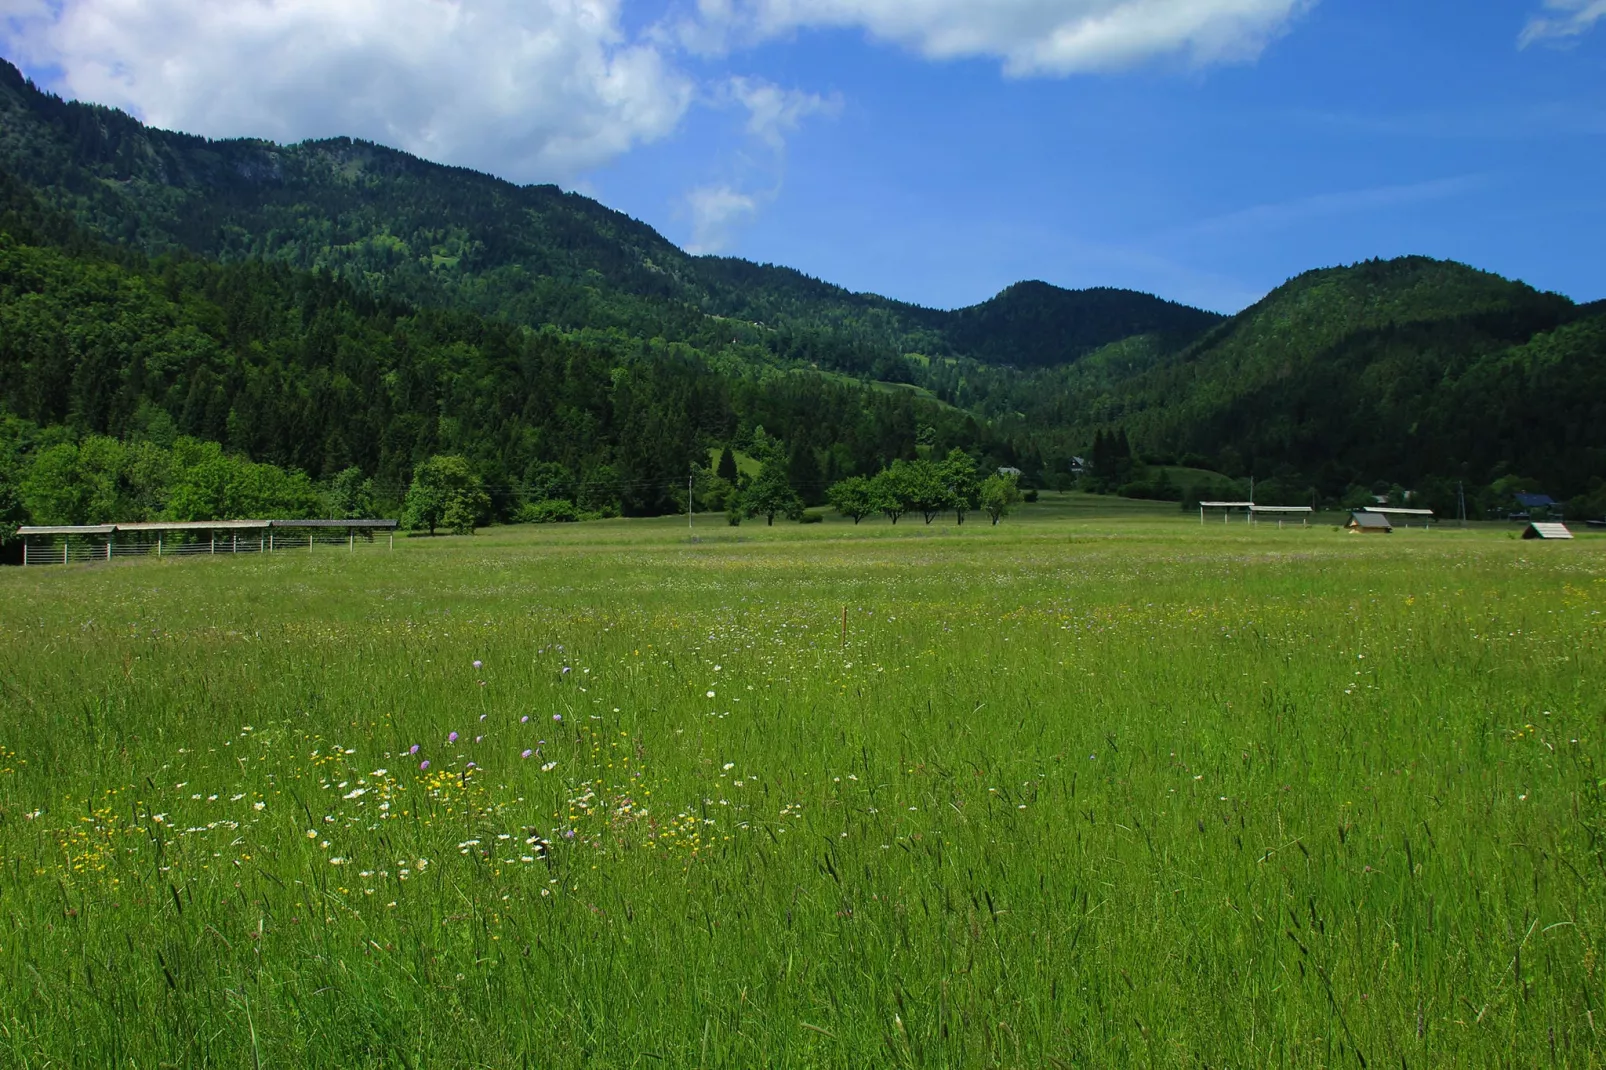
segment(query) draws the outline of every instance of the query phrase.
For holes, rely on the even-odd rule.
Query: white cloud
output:
[[[833,116],[840,112],[842,102],[836,97],[825,97],[796,90],[789,90],[765,81],[735,76],[726,83],[724,94],[747,110],[749,114],[746,132],[777,153],[784,152],[786,137],[797,130],[803,119],[815,115]]]
[[[1606,17],[1606,0],[1545,0],[1544,9],[1554,14],[1532,16],[1519,37],[1519,46],[1524,48],[1536,42],[1563,40],[1581,35],[1591,29],[1595,23]]]
[[[691,215],[693,236],[686,250],[696,256],[719,252],[727,247],[732,239],[734,229],[755,217],[759,209],[759,199],[755,195],[742,192],[728,185],[718,184],[693,189],[686,197],[686,205]]]
[[[877,38],[901,44],[933,59],[988,57],[1002,60],[1006,73],[1014,76],[1055,75],[1122,68],[1164,55],[1182,55],[1198,65],[1252,59],[1314,0],[697,0],[697,16],[676,27],[682,44],[697,51],[717,52],[806,29],[859,28]]]
[[[1,0],[0,41],[27,64],[60,70],[59,88],[72,96],[127,108],[152,124],[214,136],[256,135],[286,141],[347,134],[397,146],[427,158],[484,169],[521,181],[565,180],[673,131],[693,99],[693,86],[655,44],[627,41],[620,24],[620,0],[58,0]]]
[[[719,253],[729,248],[739,231],[780,195],[784,182],[788,138],[799,129],[804,119],[813,116],[833,116],[841,112],[841,99],[786,88],[752,77],[732,77],[716,88],[707,103],[721,109],[739,108],[747,113],[743,129],[753,151],[745,149],[732,153],[722,168],[725,178],[700,185],[685,196],[683,207],[691,220],[693,234],[686,248],[695,254]]]

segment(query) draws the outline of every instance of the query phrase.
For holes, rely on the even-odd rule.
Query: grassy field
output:
[[[1404,532],[1381,538],[1191,521],[1174,507],[1124,503],[1119,517],[1067,495],[1003,524],[731,527],[700,517],[694,543],[683,519],[512,529],[358,550],[0,571],[0,1066],[32,1067],[1365,1067],[1606,1065],[1606,665],[1606,539],[1523,544],[1505,530]]]

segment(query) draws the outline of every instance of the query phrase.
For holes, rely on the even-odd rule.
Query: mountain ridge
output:
[[[995,324],[1021,318],[1018,286],[968,309],[942,311],[840,287],[789,268],[732,258],[689,255],[642,221],[552,185],[524,185],[352,138],[329,138],[284,145],[253,138],[214,140],[152,128],[116,109],[61,99],[34,86],[17,68],[0,59],[0,112],[12,134],[0,134],[0,162],[30,184],[51,188],[53,203],[93,230],[155,254],[179,248],[224,261],[263,257],[382,286],[415,302],[456,304],[531,325],[635,327],[647,319],[675,323],[674,335],[696,345],[713,337],[700,315],[736,319],[767,329],[829,331],[835,344],[875,345],[882,356],[914,352],[1034,365],[1070,360],[1135,330],[1167,330],[1220,317],[1137,292],[1112,288],[1072,291],[1039,283],[1047,311],[1024,316],[1033,329],[1019,335],[974,329],[978,318]]]

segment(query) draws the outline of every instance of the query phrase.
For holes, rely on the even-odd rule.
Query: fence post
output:
[[[216,554],[215,535],[215,531],[210,533],[209,532],[210,542],[210,548],[209,552],[214,555]]]
[[[63,538],[63,565],[70,564],[70,535]]]
[[[115,537],[115,533],[108,533],[106,551],[106,559],[109,563],[112,560]]]
[[[27,567],[29,563],[28,556],[29,546],[25,537],[23,544],[23,567]]]
[[[354,531],[348,528],[348,540],[349,550],[353,553],[355,548],[354,539]]]
[[[308,544],[309,551],[313,550],[313,545],[314,537],[313,533],[309,529]]]

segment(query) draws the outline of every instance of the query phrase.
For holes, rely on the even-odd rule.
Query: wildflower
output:
[[[565,839],[572,840],[575,838],[575,831],[571,829],[566,831],[562,834]]]
[[[526,759],[530,758],[533,754],[533,750],[529,749],[525,749],[521,754],[521,758]]]
[[[415,744],[409,748],[409,754],[416,755],[420,749],[419,745]]]
[[[481,714],[479,718],[480,722],[484,722],[487,718],[487,714]]]
[[[253,809],[257,811],[261,811],[265,809],[265,802],[259,801],[253,803]]]
[[[447,741],[450,743],[456,743],[459,737],[457,732],[453,731],[448,734]]]
[[[472,663],[472,667],[477,670],[482,668],[482,662],[479,660],[474,660]]]
[[[571,667],[566,665],[562,667],[561,674],[567,674],[571,672]]]
[[[561,723],[563,719],[562,714],[553,714],[553,721],[557,723]]]
[[[524,715],[521,719],[520,724],[527,724],[529,721],[529,715]]]
[[[484,736],[476,736],[474,742],[477,744],[481,742]]]
[[[554,761],[545,763],[542,767],[542,772],[549,772],[556,767],[557,763]]]
[[[716,693],[713,689],[706,692],[706,698],[712,699],[716,697]]]
[[[421,771],[427,771],[430,766],[430,762],[426,759],[421,762],[419,767]]]
[[[316,839],[318,834],[317,834],[316,830],[309,829],[306,834],[307,839]]]

